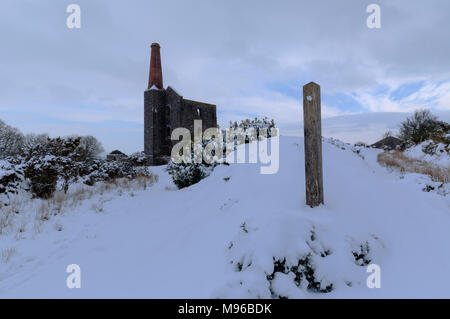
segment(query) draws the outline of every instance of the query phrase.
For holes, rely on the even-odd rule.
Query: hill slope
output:
[[[6,263],[0,263],[0,297],[113,298],[128,297],[147,298],[273,297],[337,298],[342,297],[449,297],[446,287],[450,280],[450,204],[449,197],[423,192],[417,182],[424,178],[413,174],[401,179],[375,163],[377,150],[363,149],[360,157],[343,144],[328,141],[323,144],[325,205],[312,209],[305,205],[303,142],[302,138],[280,137],[280,169],[276,175],[260,175],[259,164],[237,164],[218,166],[210,176],[199,183],[183,190],[177,190],[162,166],[153,169],[159,176],[159,182],[146,190],[133,194],[96,196],[81,207],[59,217],[39,234],[19,240],[0,238],[3,247],[14,247],[15,255]],[[82,289],[67,289],[66,284],[66,266],[74,263],[80,265],[82,274]],[[381,266],[381,289],[369,289],[366,285],[366,266],[371,262]],[[102,211],[95,213],[92,208],[93,202],[102,202]],[[62,231],[55,231],[53,224],[61,224]]]

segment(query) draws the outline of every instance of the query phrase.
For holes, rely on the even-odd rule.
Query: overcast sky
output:
[[[430,108],[442,114],[450,110],[450,0],[374,1],[353,0],[303,1],[167,0],[101,0],[72,1],[58,0],[1,0],[0,12],[0,118],[26,132],[48,132],[53,135],[92,134],[98,137],[109,151],[116,148],[129,152],[143,149],[143,93],[147,85],[151,42],[160,42],[164,85],[173,87],[186,98],[217,104],[219,123],[223,127],[228,121],[257,116],[267,116],[275,119],[282,133],[298,134],[302,118],[301,86],[311,81],[319,82],[322,92],[322,117],[327,117],[370,112],[408,112],[420,107]],[[81,29],[68,29],[66,8],[71,2],[81,6]],[[372,2],[381,6],[381,29],[368,29],[366,8]]]

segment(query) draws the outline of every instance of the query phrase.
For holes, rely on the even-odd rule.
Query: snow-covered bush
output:
[[[59,138],[49,138],[45,141],[41,140],[36,143],[31,144],[24,159],[25,177],[30,181],[31,189],[33,196],[41,198],[50,198],[56,189],[59,181],[65,191],[67,191],[69,184],[77,180],[80,172],[81,161],[86,158],[82,148],[80,146],[81,137]]]
[[[133,163],[134,166],[146,166],[147,164],[147,155],[143,152],[135,152],[129,156],[129,160]]]
[[[420,144],[420,148],[423,153],[424,154],[433,157],[450,156],[450,145],[445,143],[437,143],[431,140],[423,142],[424,143]],[[415,151],[414,152],[411,148],[407,151],[410,153],[416,153],[417,155],[417,150]]]
[[[14,164],[9,161],[5,160],[0,160],[0,195],[4,195],[8,196],[10,194],[17,194],[20,188],[21,183],[23,183],[24,179],[23,167],[18,163]]]
[[[148,168],[148,167],[140,165],[136,166],[134,162],[130,158],[126,158],[122,160],[114,161],[109,162],[101,160],[97,160],[85,165],[85,170],[81,175],[83,182],[87,185],[93,185],[100,181],[109,181],[120,178],[126,178],[131,179],[135,178],[139,176],[149,176],[152,174]]]
[[[241,129],[244,131],[251,129],[255,129],[256,139],[262,134],[264,129],[264,134],[266,134],[268,138],[271,137],[272,133],[271,128],[275,128],[275,124],[274,119],[270,120],[266,117],[260,119],[256,118],[252,119],[243,119],[240,123],[236,122],[229,122],[229,128],[234,130]],[[245,144],[251,142],[250,137],[246,136],[241,139],[245,140]],[[235,140],[241,140],[238,135]]]
[[[42,150],[46,146],[50,138],[49,138],[48,134],[40,134],[28,133],[30,134],[25,135],[24,140],[22,147],[21,155],[28,158],[32,156],[32,151],[38,147],[39,145]]]
[[[179,189],[187,187],[197,183],[201,180],[210,175],[213,169],[212,165],[208,165],[203,163],[176,163],[170,162],[167,167],[169,173],[172,177],[174,183]]]
[[[167,170],[171,176],[174,183],[180,189],[190,186],[209,176],[214,169],[214,167],[218,165],[219,156],[215,154],[214,147],[212,154],[204,154],[203,149],[210,143],[216,143],[212,140],[204,141],[200,144],[192,143],[191,146],[190,154],[183,154],[181,149],[180,152],[180,157],[181,161],[176,163],[171,159],[167,166]],[[201,162],[196,160],[196,157],[201,158]],[[221,149],[219,145],[217,149]]]
[[[58,178],[58,172],[57,161],[56,157],[50,155],[42,158],[34,157],[28,161],[25,167],[24,176],[30,181],[31,189],[33,196],[40,198],[50,198],[53,194],[56,189]]]
[[[56,190],[67,191],[72,183],[81,182],[87,185],[93,185],[100,181],[109,181],[119,178],[134,178],[138,176],[147,176],[151,174],[145,165],[145,157],[140,153],[136,153],[132,156],[118,161],[108,162],[102,159],[95,158],[102,149],[96,138],[75,136],[63,138],[50,138],[45,135],[27,135],[23,156],[9,157],[3,161],[5,167],[19,167],[23,170],[14,175],[2,173],[1,183],[6,185],[0,187],[0,192],[8,187],[11,191],[14,183],[14,189],[17,193],[20,182],[24,180],[28,181],[33,196],[46,199],[51,197]],[[5,172],[3,168],[0,172]]]
[[[365,285],[365,266],[372,262],[380,253],[383,246],[375,236],[369,235],[367,239],[358,240],[348,235],[343,235],[338,231],[311,222],[298,216],[286,215],[281,217],[275,215],[270,217],[262,216],[247,221],[241,225],[241,229],[228,246],[230,264],[232,271],[231,277],[227,285],[216,292],[218,298],[227,298],[233,295],[233,298],[302,298],[310,294],[329,293],[338,288]]]

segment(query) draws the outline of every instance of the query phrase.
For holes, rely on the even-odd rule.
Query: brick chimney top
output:
[[[160,49],[160,45],[157,43],[153,43],[152,42],[151,47],[150,69],[149,76],[148,88],[149,90],[152,86],[156,86],[159,89],[163,89],[162,69],[161,64]]]

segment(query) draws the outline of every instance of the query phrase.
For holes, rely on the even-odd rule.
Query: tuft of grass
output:
[[[47,200],[41,200],[41,202],[39,206],[38,207],[36,216],[38,220],[45,221],[49,220],[50,218],[50,202]]]
[[[16,252],[16,249],[14,247],[10,247],[10,248],[3,249],[0,255],[0,260],[4,263],[8,263],[9,261]]]
[[[396,151],[388,152],[388,151],[378,154],[377,158],[377,162],[384,166],[398,169],[402,172],[411,172],[428,175],[432,180],[437,182],[446,183],[450,182],[450,168],[447,168],[436,165],[426,161],[409,157],[397,150]]]
[[[60,231],[64,230],[63,229],[63,227],[61,223],[57,222],[54,224],[54,226],[55,230]]]
[[[104,208],[103,207],[104,201],[102,200],[98,201],[100,202],[96,202],[92,204],[91,209],[98,213],[99,213],[103,212]]]

